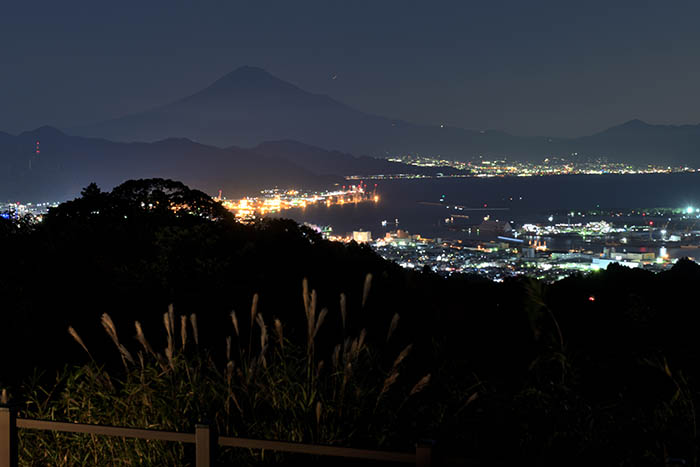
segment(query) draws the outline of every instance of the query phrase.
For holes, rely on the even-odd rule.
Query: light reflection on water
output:
[[[385,232],[399,228],[428,237],[489,239],[494,236],[480,232],[454,229],[467,228],[469,224],[480,224],[487,215],[490,220],[511,221],[518,224],[528,222],[546,222],[547,217],[557,211],[582,211],[598,208],[640,208],[700,206],[700,174],[655,174],[645,175],[568,176],[518,178],[390,180],[380,182],[378,189],[381,198],[379,202],[327,207],[323,205],[285,211],[273,215],[321,225],[331,225],[336,233],[341,234],[360,229],[372,231],[373,237],[383,236]],[[697,250],[668,249],[670,256],[700,256]],[[455,214],[469,218],[456,218],[454,224],[446,224],[444,220]],[[454,209],[455,205],[483,209],[478,211]],[[561,214],[554,222],[562,223],[568,220]],[[577,218],[577,222],[595,220]],[[572,239],[569,247],[578,247]],[[434,204],[423,204],[424,200]]]

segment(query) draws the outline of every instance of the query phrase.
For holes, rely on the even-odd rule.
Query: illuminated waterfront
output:
[[[361,182],[355,185],[344,186],[340,189],[325,191],[288,190],[274,189],[262,190],[259,195],[230,200],[221,197],[221,193],[215,200],[222,202],[222,205],[233,213],[239,221],[250,222],[268,215],[295,208],[304,209],[309,206],[318,205],[330,206],[371,202],[375,203],[379,202],[379,196],[376,191],[376,184],[372,190],[368,189],[367,185]]]
[[[572,223],[553,223],[553,218],[534,224],[512,225],[508,223],[498,224],[485,218],[479,223],[460,228],[461,235],[444,238],[438,237],[428,238],[420,234],[401,229],[392,230],[373,239],[369,231],[352,232],[344,235],[334,233],[331,228],[322,229],[315,225],[308,225],[329,239],[343,242],[358,241],[368,244],[383,257],[409,269],[427,270],[443,275],[459,273],[476,274],[497,281],[513,276],[526,275],[547,281],[561,280],[571,274],[595,272],[615,263],[623,266],[658,271],[669,269],[681,256],[697,260],[700,255],[700,230],[695,228],[700,221],[700,212],[691,207],[674,210],[658,210],[657,215],[669,215],[664,222],[651,220],[632,211],[624,213],[624,217],[633,220],[593,220],[584,223],[578,219],[595,216],[595,213],[573,213]]]
[[[541,162],[527,162],[480,158],[465,162],[426,156],[396,156],[388,158],[389,161],[422,167],[448,167],[464,171],[462,174],[448,174],[433,176],[418,174],[375,174],[370,177],[350,176],[345,178],[352,179],[369,178],[373,179],[450,178],[481,177],[497,177],[514,176],[521,177],[563,175],[595,175],[616,174],[621,175],[652,174],[691,173],[699,171],[698,169],[686,166],[672,166],[653,164],[639,166],[625,163],[608,161],[604,159],[587,160],[578,158],[576,153],[567,158],[557,157],[546,158]]]
[[[676,259],[684,256],[700,258],[700,207],[700,175],[696,173],[635,175],[577,175],[534,178],[520,177],[498,177],[428,180],[388,180],[379,183],[380,203],[326,207],[321,205],[277,213],[272,217],[287,217],[310,225],[331,240],[352,241],[355,232],[367,232],[372,239],[369,243],[380,255],[407,268],[420,269],[427,268],[440,274],[476,273],[498,280],[515,275],[527,274],[553,281],[573,273],[586,273],[605,268],[612,262],[659,271],[671,266]]]
[[[495,280],[525,274],[548,280],[557,280],[573,273],[587,273],[605,268],[612,263],[654,270],[668,269],[679,257],[700,258],[700,184],[696,172],[646,175],[575,175],[534,178],[520,177],[479,177],[433,180],[386,180],[378,184],[361,182],[324,191],[267,189],[256,195],[235,199],[216,198],[242,222],[254,222],[266,217],[286,217],[307,225],[330,240],[345,242],[355,241],[368,244],[383,257],[411,269],[427,269],[439,274],[476,273]],[[49,205],[13,204],[4,206],[4,216],[32,216],[38,221]]]

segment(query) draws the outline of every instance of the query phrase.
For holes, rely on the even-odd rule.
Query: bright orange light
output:
[[[220,200],[223,206],[234,213],[241,221],[252,220],[256,214],[261,215],[293,208],[305,208],[310,205],[318,203],[324,203],[329,207],[335,204],[358,203],[370,201],[379,202],[379,196],[375,193],[366,195],[361,185],[359,186],[350,186],[346,189],[329,192],[311,194],[292,189],[282,192],[269,190],[263,192],[261,197],[247,197],[236,200]]]

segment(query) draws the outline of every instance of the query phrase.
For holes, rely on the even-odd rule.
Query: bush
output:
[[[192,431],[195,423],[207,420],[213,423],[221,435],[296,442],[377,448],[410,449],[405,443],[407,403],[429,384],[430,374],[408,384],[399,375],[412,348],[409,344],[386,366],[380,347],[368,345],[365,328],[354,336],[345,336],[348,318],[343,295],[340,300],[342,330],[334,346],[321,345],[319,337],[328,313],[326,309],[317,311],[317,296],[304,279],[303,296],[307,329],[303,341],[285,336],[282,323],[278,318],[269,323],[257,309],[258,297],[254,295],[250,315],[243,318],[231,313],[232,336],[226,338],[225,354],[220,356],[200,342],[196,315],[176,317],[172,305],[163,317],[167,344],[162,352],[156,351],[147,339],[139,322],[134,323],[139,350],[129,350],[120,340],[110,315],[102,315],[103,326],[118,350],[123,366],[121,371],[110,370],[94,361],[63,371],[51,387],[34,380],[22,388],[28,398],[21,415],[30,418],[175,431]],[[60,434],[22,430],[20,440],[21,460],[24,465],[103,464],[107,458],[114,465],[184,465],[192,455],[193,447],[182,444],[86,435]],[[221,460],[251,463],[283,461],[284,455],[230,449],[220,452]],[[384,341],[389,344],[399,321],[398,313],[392,321]],[[77,332],[70,327],[72,337],[90,354]],[[362,304],[366,301],[372,278],[368,274]]]

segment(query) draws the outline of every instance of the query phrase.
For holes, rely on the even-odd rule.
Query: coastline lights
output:
[[[244,222],[253,221],[256,217],[289,209],[297,208],[304,209],[311,205],[318,204],[323,204],[327,206],[366,202],[379,202],[379,197],[376,193],[376,189],[368,193],[362,183],[357,185],[351,185],[342,190],[338,190],[318,192],[306,192],[295,189],[275,189],[263,190],[259,196],[253,197],[249,196],[236,200],[219,200],[225,208],[233,212],[238,220]]]

